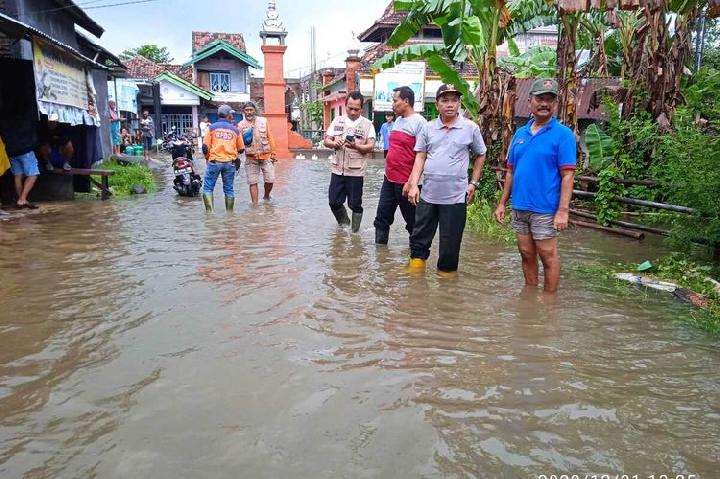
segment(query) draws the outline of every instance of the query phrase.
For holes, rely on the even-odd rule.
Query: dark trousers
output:
[[[399,207],[406,224],[406,230],[411,234],[415,221],[415,207],[402,194],[403,185],[391,182],[385,176],[380,193],[380,197],[377,208],[376,217],[374,223],[375,228],[384,232],[388,232],[391,225],[393,224],[396,210]]]
[[[362,205],[363,183],[364,178],[362,177],[339,175],[332,173],[331,178],[328,195],[330,208],[334,211],[345,203],[346,199],[349,207],[354,213],[363,213]]]
[[[427,259],[430,254],[430,248],[438,226],[440,230],[439,249],[439,256],[437,266],[438,270],[447,272],[456,271],[458,267],[459,255],[466,219],[466,204],[436,205],[421,200],[417,206],[415,224],[410,239],[411,258]]]

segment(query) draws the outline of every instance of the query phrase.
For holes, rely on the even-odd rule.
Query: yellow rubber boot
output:
[[[410,258],[407,268],[408,272],[421,272],[425,271],[426,267],[426,260],[419,258]]]

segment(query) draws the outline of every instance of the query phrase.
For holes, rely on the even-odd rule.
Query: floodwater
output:
[[[512,247],[491,245],[469,231],[464,238],[460,274],[453,280],[437,276],[434,266],[421,276],[406,275],[407,237],[399,221],[393,226],[389,248],[375,248],[372,221],[382,178],[382,164],[370,167],[365,189],[366,216],[359,236],[337,228],[326,204],[327,168],[322,162],[298,161],[280,163],[274,201],[250,207],[243,173],[237,180],[239,195],[235,213],[227,216],[216,193],[217,212],[206,216],[199,199],[176,198],[165,171],[158,194],[107,202],[79,200],[56,212],[0,224],[0,478],[536,478],[553,474],[637,474],[643,476],[720,478],[720,345],[676,320],[690,309],[664,296],[599,283],[571,266],[603,260],[642,261],[659,246],[578,230],[563,235],[561,246],[566,267],[556,302],[523,288],[518,256]]]

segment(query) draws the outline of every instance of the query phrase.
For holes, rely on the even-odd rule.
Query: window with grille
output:
[[[210,72],[210,90],[216,92],[230,92],[230,72]]]
[[[173,131],[173,125],[175,128],[175,132],[180,135],[187,135],[193,131],[193,114],[161,114],[161,125],[163,134],[167,134]]]

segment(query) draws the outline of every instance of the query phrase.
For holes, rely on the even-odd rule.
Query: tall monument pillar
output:
[[[285,98],[286,84],[284,78],[283,56],[287,48],[285,44],[286,30],[279,18],[275,1],[269,1],[264,22],[260,34],[263,43],[261,47],[264,57],[264,110],[263,114],[268,120],[269,126],[276,144],[277,159],[290,159],[291,155],[288,148],[289,140],[288,119],[286,111]]]

